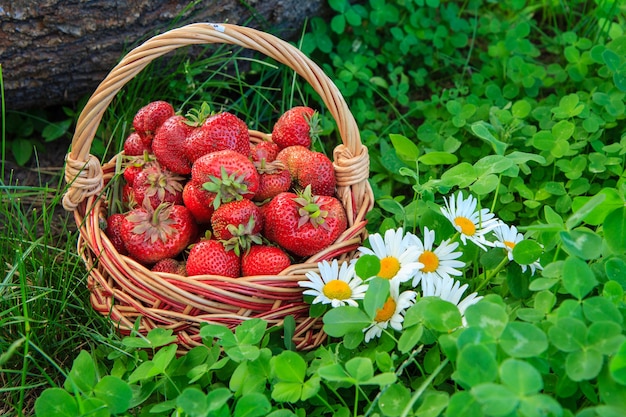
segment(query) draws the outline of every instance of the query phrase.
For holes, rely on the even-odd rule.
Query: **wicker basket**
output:
[[[364,218],[374,202],[368,181],[369,161],[367,150],[361,143],[358,127],[338,89],[316,64],[288,43],[269,34],[248,28],[226,24],[196,23],[166,32],[150,39],[127,54],[102,82],[90,98],[79,117],[70,152],[66,157],[65,178],[69,186],[63,198],[64,209],[73,212],[80,233],[78,250],[89,270],[88,284],[93,307],[116,324],[122,334],[128,334],[139,317],[139,331],[145,333],[156,327],[172,329],[177,336],[180,349],[185,350],[200,344],[199,330],[202,323],[218,323],[233,327],[245,320],[257,317],[266,320],[270,326],[281,325],[286,316],[294,316],[296,323],[294,342],[299,349],[308,349],[318,346],[325,338],[320,319],[308,317],[309,305],[303,302],[302,290],[296,283],[304,279],[306,272],[317,270],[317,262],[326,259],[337,259],[341,262],[352,258],[366,235]],[[337,179],[337,196],[342,202],[348,215],[348,228],[332,246],[298,264],[291,266],[276,276],[259,276],[236,278],[209,275],[189,277],[153,272],[130,258],[119,254],[99,226],[107,213],[107,202],[102,191],[114,175],[119,155],[104,165],[90,153],[90,147],[105,110],[121,88],[153,60],[177,48],[189,45],[213,43],[232,44],[258,51],[291,68],[308,82],[319,95],[336,122],[342,142],[332,153]],[[271,136],[251,130],[251,142]]]

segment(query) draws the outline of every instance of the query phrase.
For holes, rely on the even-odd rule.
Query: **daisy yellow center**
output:
[[[323,290],[324,295],[330,299],[335,299],[342,300],[349,299],[352,294],[352,290],[347,283],[341,280],[332,280],[324,285]]]
[[[427,250],[422,253],[418,258],[419,262],[425,266],[421,270],[424,272],[432,272],[436,271],[439,265],[439,259],[435,253]]]
[[[395,257],[389,256],[380,260],[381,267],[377,275],[381,278],[387,279],[391,279],[396,276],[401,267],[400,262]]]
[[[506,240],[502,243],[507,247],[512,250],[515,246],[516,244],[515,242],[507,241]]]
[[[393,316],[395,312],[396,308],[396,304],[395,300],[391,297],[389,297],[382,307],[376,311],[376,315],[374,319],[377,322],[384,322],[390,320]]]
[[[461,228],[461,233],[468,236],[472,236],[474,235],[476,231],[476,227],[474,223],[469,219],[465,217],[457,217],[454,219],[454,223]]]

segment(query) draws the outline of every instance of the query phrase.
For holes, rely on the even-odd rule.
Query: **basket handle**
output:
[[[88,197],[98,194],[103,187],[103,171],[99,160],[89,152],[100,122],[109,104],[122,87],[133,78],[153,60],[177,48],[194,44],[224,43],[240,46],[260,52],[291,68],[308,82],[319,95],[337,123],[338,129],[342,142],[334,151],[334,162],[337,175],[338,197],[355,201],[372,200],[363,196],[372,192],[367,179],[369,175],[369,159],[366,147],[361,144],[358,126],[343,97],[336,86],[316,64],[294,46],[270,34],[250,28],[229,24],[195,23],[157,35],[131,51],[115,66],[94,92],[79,116],[70,151],[66,156],[65,179],[69,186],[63,198],[63,205],[66,210],[73,211]],[[352,193],[346,190],[351,187]]]

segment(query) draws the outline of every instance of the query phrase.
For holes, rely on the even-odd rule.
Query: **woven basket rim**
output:
[[[365,237],[365,216],[373,205],[373,195],[369,182],[369,159],[367,148],[362,145],[356,122],[339,90],[326,74],[297,48],[273,35],[250,28],[228,24],[194,23],[157,35],[131,51],[111,70],[89,99],[78,119],[70,151],[66,156],[65,176],[68,187],[63,199],[65,209],[73,212],[80,234],[78,250],[89,269],[89,283],[94,307],[118,323],[122,331],[128,331],[135,316],[144,315],[143,331],[159,326],[181,329],[180,342],[187,345],[197,343],[197,322],[206,322],[210,317],[230,323],[256,316],[268,318],[275,324],[281,323],[280,310],[298,312],[300,325],[296,330],[300,348],[309,348],[322,342],[321,324],[307,316],[302,298],[302,289],[297,287],[297,280],[305,278],[307,272],[317,270],[317,262],[326,259],[351,260]],[[249,277],[234,280],[216,276],[198,276],[191,278],[178,278],[152,272],[146,267],[118,253],[99,226],[106,211],[105,193],[107,185],[114,176],[119,154],[105,164],[89,153],[98,126],[110,102],[123,87],[153,60],[179,47],[208,43],[223,43],[240,46],[260,52],[291,68],[314,88],[335,120],[342,142],[333,151],[333,163],[337,179],[337,198],[343,203],[348,219],[348,228],[332,246],[275,276]],[[250,130],[251,141],[272,137],[268,133]],[[276,308],[276,313],[254,310],[261,305]],[[224,301],[229,308],[220,309],[218,301]],[[255,295],[254,291],[269,297],[269,301]],[[237,309],[228,304],[229,299],[242,308]],[[234,288],[241,293],[228,294]],[[196,297],[191,291],[196,291],[202,296]]]

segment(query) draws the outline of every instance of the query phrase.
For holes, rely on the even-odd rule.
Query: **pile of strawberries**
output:
[[[299,106],[286,111],[275,123],[270,140],[251,143],[247,123],[229,112],[211,113],[207,104],[184,115],[176,114],[170,102],[154,101],[139,110],[133,118],[133,131],[124,142],[124,151],[121,156],[124,182],[122,193],[123,210],[108,217],[105,232],[117,251],[132,258],[153,270],[191,276],[207,274],[234,277],[257,275],[276,275],[291,264],[329,247],[347,227],[346,213],[340,201],[334,196],[336,183],[333,163],[322,153],[311,150],[311,145],[319,130],[319,114],[309,107]]]

